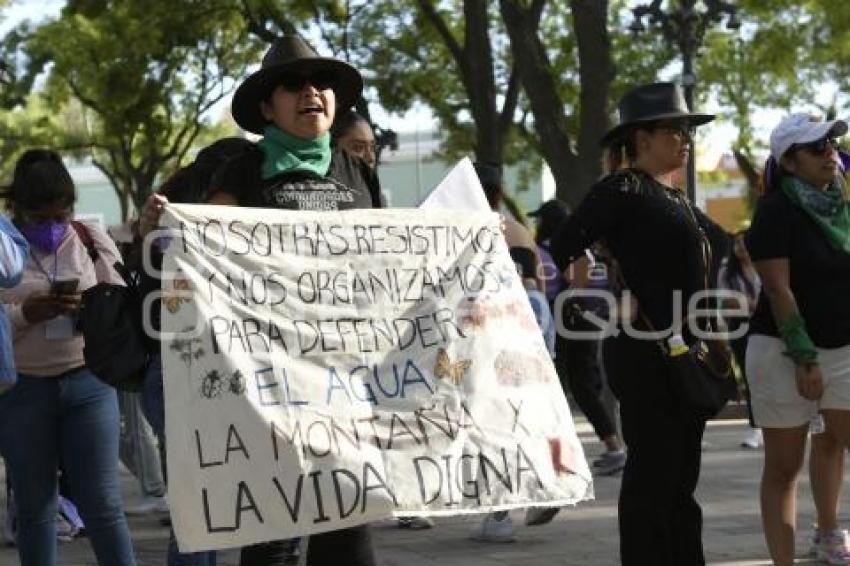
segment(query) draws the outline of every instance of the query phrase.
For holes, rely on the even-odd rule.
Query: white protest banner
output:
[[[174,232],[164,260],[162,324],[168,463],[172,517],[181,550],[218,549],[348,527],[396,515],[449,515],[534,506],[564,506],[592,497],[591,477],[556,375],[501,234],[497,215],[487,212],[400,209],[312,212],[208,206],[167,206],[162,223]]]

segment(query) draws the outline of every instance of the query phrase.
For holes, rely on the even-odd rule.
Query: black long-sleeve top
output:
[[[712,253],[712,264],[718,263],[727,239],[724,231],[694,206],[692,216],[685,204],[685,196],[675,189],[665,186],[643,171],[630,169],[609,175],[595,184],[573,214],[561,224],[551,239],[553,258],[561,271],[583,254],[583,250],[596,241],[604,241],[617,261],[626,284],[637,300],[640,310],[657,330],[669,329],[673,320],[675,290],[681,290],[681,312],[684,317],[690,296],[706,287],[706,268],[703,258],[700,229],[706,234],[713,249],[721,251]]]

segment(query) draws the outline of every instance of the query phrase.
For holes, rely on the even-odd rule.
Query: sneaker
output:
[[[809,538],[809,547],[808,551],[807,556],[814,558],[816,558],[820,556],[821,535],[817,525],[813,525],[813,530]]]
[[[506,543],[515,541],[515,531],[512,520],[507,512],[500,512],[487,514],[477,529],[472,533],[471,538],[478,541],[483,542]]]
[[[560,507],[533,507],[526,510],[525,522],[524,520],[526,526],[539,526],[551,522],[560,510]]]
[[[850,552],[847,545],[848,530],[837,529],[829,533],[820,537],[818,558],[826,562],[831,566],[845,566],[850,564]]]
[[[6,506],[7,507],[4,519],[3,533],[6,546],[13,547],[16,543],[16,509],[13,503]]]
[[[604,460],[600,464],[596,466],[596,475],[603,476],[612,476],[622,471],[625,466],[627,457],[626,452],[621,450],[622,451],[610,451],[603,455]]]
[[[64,518],[61,514],[57,514],[56,523],[56,529],[57,539],[61,542],[71,542],[77,534],[78,529],[69,521]]]
[[[749,449],[759,449],[763,444],[763,439],[762,430],[759,428],[752,428],[742,438],[740,443],[741,447]]]
[[[620,457],[620,455],[625,454],[625,451],[621,449],[622,450],[610,450],[603,452],[600,456],[593,460],[592,465],[593,467],[597,468],[607,464],[608,460],[613,458],[615,459]]]
[[[300,561],[301,555],[301,537],[285,540],[283,562],[285,564],[296,564]]]
[[[398,517],[396,521],[398,528],[402,529],[417,530],[424,530],[434,528],[434,522],[430,519],[426,517],[417,517],[411,516],[409,517]]]
[[[126,515],[147,515],[153,513],[165,514],[169,512],[169,508],[166,496],[157,497],[153,496],[144,496],[140,502],[133,506],[125,507],[125,511]]]
[[[58,504],[58,514],[75,529],[77,534],[74,536],[80,536],[79,534],[84,528],[84,524],[76,507],[71,500],[68,499],[61,495],[59,495],[57,504]]]

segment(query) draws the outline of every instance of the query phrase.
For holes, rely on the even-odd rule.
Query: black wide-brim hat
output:
[[[231,109],[235,121],[244,130],[258,134],[262,134],[267,121],[261,112],[260,103],[268,98],[283,76],[293,73],[304,75],[319,72],[327,72],[334,76],[333,87],[337,102],[337,111],[350,108],[360,96],[363,88],[362,76],[353,66],[341,60],[319,56],[311,47],[298,36],[285,36],[276,40],[264,56],[260,69],[248,77],[237,89],[233,97]]]
[[[676,83],[663,82],[639,86],[626,93],[621,99],[618,106],[619,118],[619,123],[605,134],[600,141],[600,145],[604,147],[609,145],[631,127],[662,120],[681,120],[692,126],[698,126],[711,121],[716,117],[712,114],[690,113],[681,89]]]
[[[571,212],[569,206],[564,202],[557,199],[551,199],[541,204],[539,208],[528,213],[527,216],[540,219],[541,221],[555,225],[567,219]]]

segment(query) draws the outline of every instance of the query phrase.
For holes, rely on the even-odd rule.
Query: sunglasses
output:
[[[333,74],[325,71],[320,71],[310,74],[289,74],[285,75],[279,79],[278,85],[283,87],[285,91],[294,93],[299,92],[308,84],[321,91],[322,90],[332,89],[335,83],[335,78]]]
[[[839,149],[839,144],[836,138],[825,137],[815,141],[803,144],[794,144],[794,148],[802,150],[814,155],[823,155],[827,153],[828,149],[837,150]]]
[[[653,129],[668,132],[679,137],[684,140],[691,140],[694,133],[694,128],[688,124],[679,122],[680,123],[659,123],[655,125]]]

